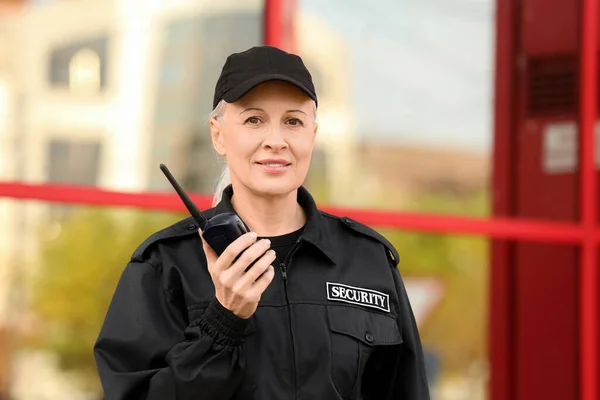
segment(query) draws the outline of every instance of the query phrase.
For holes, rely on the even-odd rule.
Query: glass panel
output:
[[[44,393],[44,398],[59,399],[63,393],[92,394],[100,389],[91,350],[107,307],[124,266],[134,250],[150,234],[187,216],[183,214],[51,204],[0,200],[0,218],[8,223],[1,225],[0,247],[0,316],[4,322],[4,334],[9,336],[4,350],[14,372],[11,376],[11,389],[17,398],[36,398],[37,393]],[[488,255],[488,240],[479,238],[412,233],[394,230],[380,230],[398,250],[401,256],[400,268],[421,332],[434,399],[483,399],[487,380]],[[44,376],[35,386],[30,384],[31,375]]]
[[[157,166],[164,161],[187,190],[211,192],[221,166],[212,149],[206,125],[215,82],[226,55],[262,42],[262,1],[227,0],[201,10],[181,2],[164,7],[149,1],[157,9],[128,19],[107,11],[114,3],[105,1],[99,10],[53,4],[29,7],[22,20],[0,27],[3,37],[13,37],[33,25],[35,35],[17,37],[22,44],[3,51],[0,63],[0,179],[92,185],[119,190],[172,190]],[[376,2],[300,0],[297,16],[297,48],[313,75],[319,95],[319,142],[306,184],[320,203],[325,204],[487,216],[491,130],[493,2]],[[4,303],[0,310],[0,378],[10,369],[10,387],[16,398],[64,398],[65,393],[92,399],[99,387],[89,350],[125,261],[143,238],[182,215],[0,200],[0,245],[0,294]],[[416,234],[382,230],[400,251],[402,272],[418,315],[436,399],[483,399],[486,374],[487,242],[482,239]],[[27,65],[27,82],[17,79],[16,65]],[[0,398],[9,384],[0,379]],[[46,377],[31,386],[31,375]],[[85,18],[85,23],[67,23]]]
[[[485,217],[490,213],[490,179],[493,105],[494,3],[469,1],[341,1],[299,0],[296,18],[297,49],[313,75],[320,101],[319,109],[318,158],[312,163],[313,174],[306,184],[322,204]],[[488,365],[487,334],[489,252],[487,240],[469,237],[432,235],[380,229],[376,228],[395,244],[401,256],[400,269],[408,284],[411,300],[416,309],[427,357],[434,399],[465,399],[480,400],[486,398]]]
[[[406,285],[421,336],[426,360],[426,367],[433,400],[454,399],[481,400],[487,398],[488,368],[488,298],[489,248],[487,239],[471,237],[436,235],[388,230],[380,230],[398,249],[400,256],[399,269]]]
[[[299,0],[296,22],[297,32],[297,50],[313,74],[320,101],[319,112],[319,144],[327,160],[327,169],[323,171],[329,192],[322,200],[330,204],[405,210],[427,209],[432,212],[448,212],[447,203],[469,203],[476,199],[488,203],[490,176],[490,153],[492,138],[492,116],[494,3],[469,1],[427,2],[414,0],[393,2]],[[450,207],[455,214],[480,214],[466,206]]]

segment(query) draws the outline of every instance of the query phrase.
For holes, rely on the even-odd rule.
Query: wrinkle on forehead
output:
[[[312,112],[316,117],[316,105],[313,100],[300,89],[289,83],[281,81],[269,81],[257,86],[240,99],[233,103],[240,112],[248,108],[259,108],[266,110],[266,104],[272,100],[279,105],[287,105],[283,108],[292,109],[300,109],[309,114],[312,107]],[[313,104],[308,105],[309,102]]]

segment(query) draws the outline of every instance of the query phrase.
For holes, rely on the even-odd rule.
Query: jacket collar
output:
[[[297,190],[297,200],[305,212],[307,220],[302,233],[301,240],[309,243],[315,247],[333,263],[335,264],[335,255],[331,241],[332,233],[327,230],[328,226],[327,222],[317,206],[312,196],[307,189],[302,186]],[[230,212],[236,213],[231,201],[233,194],[233,188],[230,183],[223,191],[221,200],[215,207],[215,214]]]

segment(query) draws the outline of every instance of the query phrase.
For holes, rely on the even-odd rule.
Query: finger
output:
[[[270,246],[270,241],[267,239],[262,239],[246,249],[234,263],[231,268],[233,274],[242,275],[254,262],[258,261],[259,258],[263,256]]]
[[[202,242],[203,250],[207,260],[208,266],[212,265],[216,262],[217,258],[217,254],[216,253],[204,239],[202,236],[202,232],[199,228],[198,231]]]
[[[266,289],[272,281],[275,274],[274,266],[269,265],[265,272],[255,280],[250,289],[256,293],[256,294],[261,295]]]
[[[237,238],[236,240],[229,244],[225,250],[218,258],[215,265],[217,270],[222,271],[228,269],[234,262],[240,253],[245,250],[255,242],[257,238],[257,234],[254,232],[249,232]]]
[[[275,255],[275,251],[269,249],[261,258],[257,260],[255,264],[244,273],[240,280],[243,286],[244,287],[249,287],[269,268],[276,257]]]

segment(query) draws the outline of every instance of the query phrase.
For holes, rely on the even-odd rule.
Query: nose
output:
[[[282,131],[281,127],[277,126],[272,126],[267,130],[263,145],[266,147],[275,150],[280,150],[285,148],[288,146]]]

